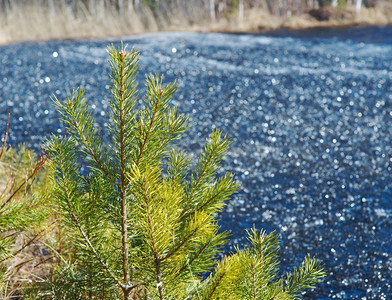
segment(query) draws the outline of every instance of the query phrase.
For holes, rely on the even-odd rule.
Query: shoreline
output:
[[[178,32],[189,33],[217,33],[239,35],[243,34],[272,36],[273,37],[289,37],[302,36],[307,31],[311,32],[335,30],[346,30],[364,27],[388,27],[392,26],[392,22],[387,24],[367,23],[358,23],[339,25],[324,25],[304,27],[296,28],[298,27],[280,27],[272,29],[264,29],[259,31],[247,30],[249,31],[239,30],[215,30],[193,29],[186,28],[182,30],[168,30],[156,31],[134,32],[128,34],[93,36],[78,36],[80,35],[51,38],[17,40],[10,42],[6,42],[4,43],[0,41],[0,47],[5,47],[23,43],[35,43],[51,41],[70,40],[80,41],[85,40],[114,39],[119,39],[123,37],[139,36],[143,35],[165,33],[174,33]]]
[[[279,36],[281,32],[286,36],[290,36],[290,32],[295,34],[299,32],[308,30],[311,31],[335,29],[346,29],[360,27],[385,26],[392,26],[392,3],[382,11],[381,8],[362,8],[361,13],[356,13],[354,7],[339,8],[333,9],[329,7],[301,13],[301,14],[289,16],[275,16],[261,9],[251,9],[245,11],[244,16],[240,21],[237,15],[232,15],[228,18],[222,18],[213,22],[207,21],[203,24],[195,24],[191,25],[185,24],[181,26],[180,21],[175,21],[171,24],[161,27],[157,24],[151,28],[135,30],[122,28],[116,31],[116,28],[110,28],[106,31],[101,31],[98,29],[93,31],[90,27],[98,25],[93,23],[79,24],[82,29],[79,31],[62,30],[56,27],[57,30],[41,31],[39,26],[24,26],[24,28],[29,28],[34,31],[24,33],[19,31],[17,36],[10,38],[11,32],[7,32],[7,27],[0,29],[0,46],[6,46],[26,42],[35,42],[55,40],[76,40],[91,39],[120,38],[126,36],[139,35],[151,33],[168,32],[212,32],[232,34],[264,34],[274,36]],[[323,17],[327,16],[329,20],[318,20],[314,15],[319,14]],[[8,27],[12,27],[11,23]],[[99,24],[103,26],[106,24]]]

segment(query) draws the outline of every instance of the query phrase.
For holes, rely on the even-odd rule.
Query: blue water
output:
[[[262,35],[235,35],[211,33],[172,33],[150,34],[122,38],[131,46],[136,46],[140,51],[140,90],[144,90],[144,73],[157,72],[164,74],[167,81],[177,79],[179,86],[174,103],[180,111],[189,114],[194,124],[187,137],[179,146],[189,151],[198,153],[204,140],[213,128],[219,128],[233,139],[233,146],[224,164],[224,170],[233,171],[242,187],[225,208],[220,216],[222,228],[233,233],[228,250],[236,243],[244,243],[245,229],[254,226],[270,231],[275,230],[282,236],[282,270],[288,270],[299,263],[308,252],[322,260],[329,273],[328,278],[304,298],[311,299],[391,299],[392,291],[392,82],[392,27],[363,27],[351,29],[316,30],[270,33]],[[69,95],[74,87],[84,86],[99,128],[106,129],[109,89],[106,47],[109,43],[119,44],[119,39],[99,40],[71,40],[23,43],[0,47],[0,127],[4,127],[8,112],[12,113],[10,141],[14,145],[23,142],[38,150],[42,139],[53,132],[61,135],[64,131],[51,104],[50,96],[55,95],[61,99]]]

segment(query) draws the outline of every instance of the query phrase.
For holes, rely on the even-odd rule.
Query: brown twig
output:
[[[34,178],[34,177],[43,166],[48,158],[46,154],[42,154],[44,155],[40,155],[37,159],[37,162],[34,168],[28,175],[25,180],[22,181],[14,192],[9,196],[5,202],[3,202],[0,208],[1,209],[11,201],[15,196],[30,180]]]
[[[10,114],[9,112],[8,117],[6,128],[4,134],[2,145],[0,152],[0,159],[3,153],[4,148],[5,150],[5,146],[8,135],[10,120]]]

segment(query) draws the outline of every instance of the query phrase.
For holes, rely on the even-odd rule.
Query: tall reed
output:
[[[200,0],[181,1],[159,2],[156,7],[149,5],[142,1],[135,5],[132,1],[120,1],[124,4],[120,7],[114,2],[102,0],[72,1],[35,0],[33,1],[17,0],[12,2],[2,1],[0,7],[0,43],[6,43],[24,40],[34,40],[64,38],[100,37],[111,36],[118,36],[146,32],[152,32],[182,28],[187,29],[199,24],[209,25],[209,17],[200,4]]]
[[[307,13],[312,9],[320,9],[325,1],[317,0],[293,0],[289,1],[261,0],[11,0],[0,0],[0,44],[26,40],[31,40],[121,36],[146,32],[169,31],[228,31],[232,32],[245,31],[258,31],[262,29],[273,29],[281,27],[299,28],[314,26],[327,26],[346,25],[363,23],[370,24],[389,24],[392,19],[392,2],[385,0],[377,0],[370,2],[376,6],[366,9],[362,7],[360,15],[353,5],[343,5],[331,10],[331,19],[326,22],[319,22]],[[369,2],[363,1],[364,5]]]

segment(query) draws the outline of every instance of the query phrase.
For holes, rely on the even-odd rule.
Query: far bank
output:
[[[72,7],[60,1],[54,5],[46,7],[39,0],[29,2],[18,1],[26,4],[15,4],[11,7],[5,7],[0,13],[0,44],[7,44],[24,41],[34,41],[56,39],[100,38],[140,34],[150,32],[173,31],[207,32],[254,33],[288,30],[340,27],[349,27],[367,25],[385,25],[392,24],[392,1],[380,1],[380,4],[372,7],[362,7],[359,12],[354,6],[347,5],[335,8],[329,6],[323,7],[304,7],[300,9],[287,9],[273,12],[263,5],[226,8],[211,14],[207,7],[196,5],[202,0],[180,1],[181,5],[173,6],[172,1],[168,1],[160,7],[153,7],[142,4],[138,6],[128,6],[121,10],[114,6],[85,6],[83,1]]]

